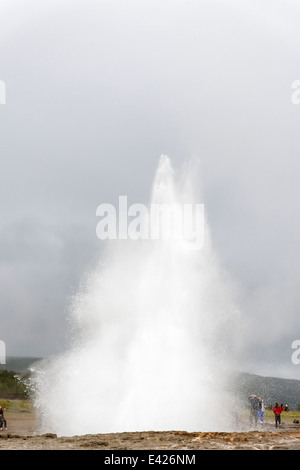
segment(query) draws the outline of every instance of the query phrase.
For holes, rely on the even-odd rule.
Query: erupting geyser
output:
[[[183,240],[166,239],[110,240],[105,256],[95,271],[89,275],[72,305],[70,316],[76,332],[68,352],[41,363],[36,375],[35,392],[35,404],[40,414],[43,430],[63,435],[109,432],[160,430],[215,431],[230,430],[230,420],[232,397],[227,398],[228,343],[236,313],[229,284],[222,274],[212,248],[207,225],[204,221],[204,243],[202,249],[193,249]],[[188,166],[176,176],[167,157],[162,155],[153,185],[151,203],[170,204],[197,203],[192,180]]]

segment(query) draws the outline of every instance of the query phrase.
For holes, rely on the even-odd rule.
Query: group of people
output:
[[[4,411],[1,405],[0,406],[0,429],[2,432],[3,428],[3,424],[5,429],[6,431],[7,429],[7,423],[4,417]]]
[[[263,422],[264,414],[266,407],[266,406],[261,396],[254,395],[250,395],[248,399],[248,400],[250,407],[250,418],[249,416],[251,426],[256,426],[260,421],[261,425]]]
[[[261,425],[263,422],[263,418],[266,406],[261,396],[253,395],[249,395],[248,402],[250,406],[250,415],[249,419],[250,421],[250,425],[255,427],[260,421]],[[273,411],[275,418],[275,428],[279,427],[281,423],[281,413],[284,411],[289,411],[288,406],[283,404],[279,405],[277,401],[273,407]]]

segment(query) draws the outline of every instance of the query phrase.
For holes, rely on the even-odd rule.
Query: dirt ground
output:
[[[273,421],[267,421],[257,430],[250,431],[244,430],[237,432],[195,432],[175,431],[157,432],[153,431],[147,432],[131,432],[107,434],[92,434],[67,437],[50,434],[42,434],[38,432],[39,426],[39,421],[35,414],[30,410],[11,409],[6,411],[5,415],[8,425],[8,430],[0,431],[0,450],[113,450],[218,450],[300,450],[300,424],[284,423],[279,429],[275,429]]]

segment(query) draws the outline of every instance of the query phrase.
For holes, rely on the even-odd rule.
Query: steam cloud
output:
[[[212,247],[208,227],[205,222],[203,248],[199,250],[188,249],[182,240],[113,240],[108,244],[106,254],[95,271],[88,274],[70,308],[71,344],[68,352],[40,363],[36,375],[35,404],[41,416],[43,430],[65,435],[105,432],[156,430],[226,430],[232,425],[224,412],[230,368],[229,342],[232,349],[232,327],[238,313],[233,301],[231,285],[220,268]],[[199,202],[193,175],[194,169],[188,164],[176,174],[168,157],[161,156],[152,190],[151,203],[183,204]]]

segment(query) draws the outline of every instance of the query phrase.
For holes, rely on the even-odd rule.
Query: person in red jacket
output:
[[[274,408],[273,406],[273,410],[275,417],[275,427],[277,428],[281,423],[281,418],[282,408],[276,401]]]

